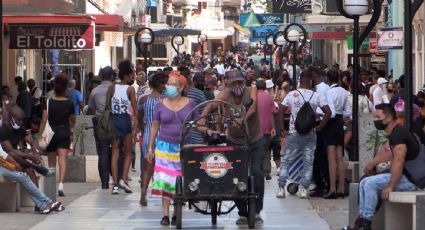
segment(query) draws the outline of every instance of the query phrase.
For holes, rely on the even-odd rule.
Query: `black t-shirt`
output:
[[[72,114],[75,114],[75,110],[73,104],[70,100],[58,100],[50,99],[49,102],[48,115],[48,119],[49,123],[53,130],[54,130],[59,127],[69,127],[69,119]]]
[[[7,141],[8,139],[12,145],[12,147],[16,149],[19,143],[22,139],[28,135],[28,134],[24,128],[22,126],[21,128],[17,130],[13,129],[9,129],[6,125],[3,124],[0,128],[0,142]]]
[[[420,149],[417,141],[415,137],[411,134],[407,128],[399,125],[397,125],[393,130],[389,137],[389,143],[392,149],[397,145],[402,144],[406,144],[407,148],[406,158],[405,160],[407,161],[415,159]]]

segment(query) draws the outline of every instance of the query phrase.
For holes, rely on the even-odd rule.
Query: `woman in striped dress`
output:
[[[151,178],[153,174],[153,169],[154,163],[147,162],[148,145],[151,127],[152,125],[155,107],[160,100],[163,91],[168,80],[168,75],[163,73],[155,74],[149,82],[149,86],[153,91],[148,95],[144,96],[139,99],[138,110],[138,122],[140,131],[143,132],[143,137],[142,142],[140,147],[141,151],[141,160],[140,164],[141,174],[141,193],[140,204],[143,206],[147,206],[147,200],[146,198],[148,186]],[[152,146],[154,149],[155,145]]]
[[[166,98],[162,99],[155,107],[154,116],[149,140],[147,161],[152,162],[153,156],[152,150],[156,138],[154,178],[152,189],[153,196],[162,198],[163,212],[164,215],[160,223],[164,226],[170,225],[169,211],[170,201],[174,198],[176,177],[181,175],[180,152],[179,140],[180,142],[180,129],[184,119],[197,104],[187,97],[181,96],[187,83],[186,78],[176,71],[172,71],[169,76],[165,92]],[[171,220],[171,224],[175,226],[175,212]],[[196,118],[195,114],[192,119]]]

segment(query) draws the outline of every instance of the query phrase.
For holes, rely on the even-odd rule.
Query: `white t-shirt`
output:
[[[373,92],[373,111],[375,111],[375,106],[381,104],[382,104],[382,97],[384,96],[384,92],[381,87],[376,87],[374,91]]]
[[[284,99],[282,103],[283,106],[288,107],[290,108],[291,112],[289,133],[295,133],[295,120],[298,113],[300,109],[305,102],[305,101],[309,101],[312,108],[315,112],[317,108],[321,108],[328,104],[327,103],[324,97],[317,93],[315,93],[311,90],[300,88],[300,89],[292,91],[289,93],[287,95]]]
[[[127,91],[130,86],[126,85],[115,84],[115,90],[114,95],[111,100],[111,110],[112,114],[130,114],[130,111],[131,103],[127,93]]]

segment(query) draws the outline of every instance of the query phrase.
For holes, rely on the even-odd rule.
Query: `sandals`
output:
[[[59,211],[60,206],[62,206],[62,210],[61,211],[65,210],[64,209],[64,208],[61,203],[62,202],[53,202],[55,203],[51,203],[49,208],[49,205],[47,205],[47,207],[39,213],[44,214],[49,214],[53,211],[56,210],[54,211]]]

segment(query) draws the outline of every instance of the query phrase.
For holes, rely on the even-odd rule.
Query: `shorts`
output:
[[[281,148],[280,141],[279,139],[273,138],[270,143],[269,148],[269,149],[272,153],[273,159],[273,161],[276,161],[281,160]]]
[[[71,137],[70,128],[68,127],[59,127],[54,129],[55,134],[53,136],[47,148],[46,149],[47,152],[54,152],[58,149],[69,149],[71,142]]]
[[[343,119],[342,115],[337,115],[333,118],[331,118],[327,124],[325,129],[326,143],[327,146],[332,145],[343,145],[344,139]]]
[[[131,118],[129,114],[113,114],[112,117],[113,120],[114,134],[115,137],[124,137],[127,135],[132,133]]]

